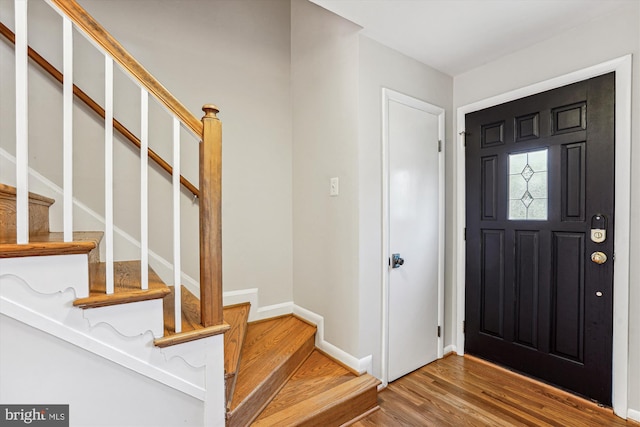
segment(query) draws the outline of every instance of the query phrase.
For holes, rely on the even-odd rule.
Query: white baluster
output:
[[[113,60],[109,57],[105,55],[105,158],[105,246],[106,252],[105,256],[106,262],[106,293],[111,295],[114,291],[114,272],[113,227],[113,124]]]
[[[174,117],[173,120],[173,174],[172,178],[173,190],[173,235],[174,275],[175,299],[175,333],[181,332],[181,270],[180,247],[181,243],[180,238],[180,149],[180,121]]]
[[[63,222],[64,241],[69,242],[73,240],[73,28],[72,21],[64,16],[63,21],[63,127]]]
[[[15,40],[16,120],[16,211],[17,244],[26,244],[29,240],[29,215],[28,186],[28,53],[27,30],[27,0],[15,0],[15,23],[16,33]]]
[[[140,164],[140,199],[141,229],[140,235],[141,251],[141,289],[148,289],[148,260],[149,256],[148,243],[148,100],[149,96],[147,90],[141,89],[141,133]]]

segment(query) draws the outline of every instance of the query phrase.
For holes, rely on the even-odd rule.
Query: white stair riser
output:
[[[201,343],[192,345],[184,344],[178,345],[167,351],[154,346],[154,336],[162,336],[162,300],[157,300],[126,304],[123,311],[114,307],[104,307],[84,310],[73,305],[74,293],[67,287],[65,291],[45,293],[35,291],[25,279],[14,274],[7,274],[3,268],[0,274],[0,313],[8,316],[108,359],[204,401],[206,392],[205,367],[209,353],[214,350],[221,351],[222,345],[205,338]],[[31,267],[42,276],[35,279],[39,282],[46,283],[46,271]],[[146,317],[156,319],[150,322],[145,320],[140,322],[132,317]],[[126,325],[127,317],[137,326],[133,327]],[[49,291],[56,288],[52,282]]]
[[[125,336],[131,337],[143,334],[150,330],[154,337],[162,337],[164,329],[163,322],[163,312],[162,299],[155,299],[153,300],[141,301],[102,307],[84,309],[84,318],[88,320],[92,327],[100,323],[106,323],[110,325],[120,333]]]
[[[71,288],[75,291],[76,298],[88,297],[89,289],[88,256],[84,253],[74,255],[58,255],[31,257],[7,258],[0,259],[0,277],[13,275],[20,278],[34,290],[44,294],[51,294],[64,291]]]

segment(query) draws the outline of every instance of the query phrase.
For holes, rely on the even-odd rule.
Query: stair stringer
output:
[[[195,342],[178,345],[169,350],[159,348],[155,346],[153,332],[149,331],[132,336],[125,336],[118,331],[108,322],[103,321],[93,325],[86,319],[82,309],[72,306],[75,298],[73,289],[68,288],[47,293],[38,292],[32,288],[27,280],[13,273],[8,275],[3,268],[0,277],[0,313],[68,342],[205,402],[205,409],[208,405],[207,396],[218,392],[216,386],[224,395],[223,357],[216,357],[217,352],[222,354],[223,342],[212,337]],[[219,386],[216,385],[217,376],[207,380],[209,374],[214,374],[220,370]],[[221,397],[219,406],[223,407],[224,397]],[[40,271],[40,268],[33,268],[33,263],[31,270]],[[213,384],[208,390],[206,384]],[[221,365],[216,369],[216,364]]]

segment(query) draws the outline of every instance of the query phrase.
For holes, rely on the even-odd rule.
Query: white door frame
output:
[[[388,383],[389,325],[389,275],[390,271],[388,265],[390,255],[389,248],[389,172],[389,102],[393,100],[402,104],[438,116],[438,138],[441,143],[441,149],[438,155],[438,205],[439,216],[437,254],[438,252],[438,323],[441,327],[442,332],[438,340],[437,358],[443,358],[444,318],[444,242],[445,212],[444,208],[445,194],[445,176],[444,172],[445,160],[445,109],[387,88],[382,88],[382,206],[382,246],[381,251],[382,281],[382,343],[381,360],[382,386],[386,387]]]
[[[456,350],[459,355],[464,355],[464,342],[463,325],[465,309],[465,251],[464,230],[466,222],[465,215],[465,153],[464,146],[465,114],[594,77],[611,72],[616,72],[615,83],[615,233],[615,252],[613,318],[613,370],[612,399],[614,413],[623,418],[628,418],[628,341],[629,319],[630,214],[631,166],[631,110],[632,56],[627,55],[561,76],[462,106],[457,109],[457,142],[454,147],[456,188],[456,223],[454,235],[456,306]]]

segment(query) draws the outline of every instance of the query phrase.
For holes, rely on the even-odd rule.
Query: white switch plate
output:
[[[339,194],[339,179],[338,177],[334,177],[330,179],[330,196],[338,196]]]

